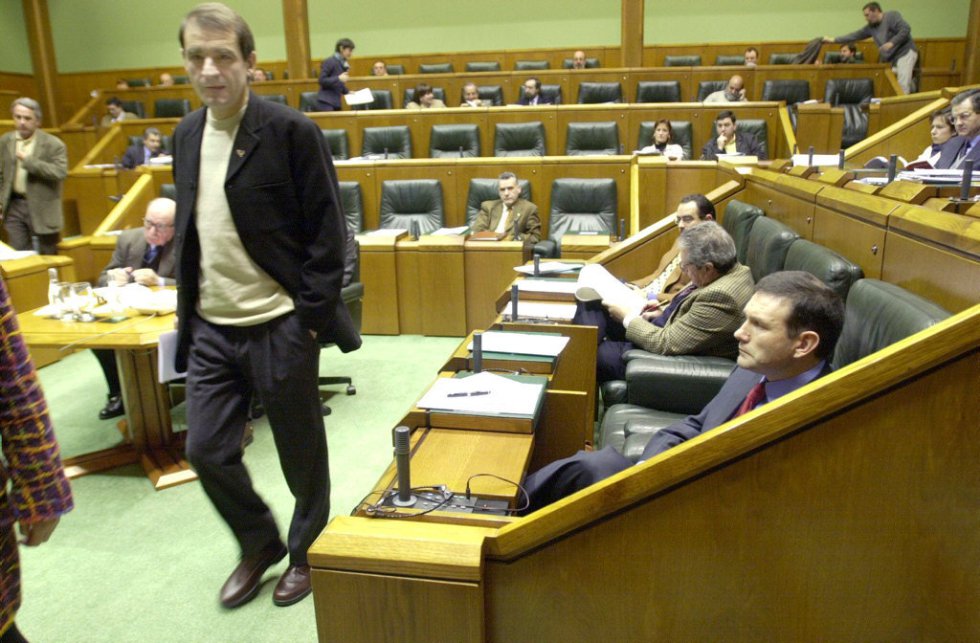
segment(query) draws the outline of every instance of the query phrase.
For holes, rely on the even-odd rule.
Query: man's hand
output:
[[[132,269],[127,267],[128,268],[118,268],[110,269],[107,273],[107,277],[109,281],[121,286],[126,284],[130,281]]]
[[[641,311],[641,315],[646,321],[651,321],[663,315],[663,311],[660,302],[656,300],[650,300],[645,305]]]
[[[880,47],[880,51],[887,52],[894,48],[894,46],[892,42],[886,42]]]
[[[349,78],[349,73],[347,72],[343,72],[338,77],[341,82],[346,83],[348,82]]]
[[[17,150],[15,154],[17,159],[23,161],[27,156],[26,152],[23,150]]]
[[[154,270],[147,268],[142,268],[131,272],[135,282],[145,286],[160,286],[163,280],[160,277]]]
[[[716,144],[719,150],[725,151],[726,146],[729,144],[730,140],[724,135],[719,135],[716,140]]]
[[[606,307],[609,313],[611,318],[620,323],[624,320],[629,311],[628,307],[621,304],[605,300],[603,300],[602,305]]]
[[[318,335],[317,331],[316,331],[312,329],[308,329],[308,331],[313,339],[317,339]]]
[[[59,523],[59,517],[46,519],[31,523],[26,523],[20,520],[19,527],[22,535],[21,544],[31,547],[40,545],[48,540]]]

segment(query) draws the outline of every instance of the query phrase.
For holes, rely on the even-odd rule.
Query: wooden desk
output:
[[[369,334],[396,335],[400,333],[398,310],[398,294],[394,248],[397,240],[391,237],[359,235],[361,281],[365,284],[362,315],[362,333]]]
[[[513,269],[524,262],[523,243],[518,241],[503,241],[493,242],[468,240],[465,244],[466,323],[467,331],[479,328],[486,328],[497,316],[496,304],[493,296],[507,287],[513,280],[516,274]]]
[[[595,235],[567,234],[562,236],[561,241],[561,260],[587,260],[599,253],[610,248],[611,244],[611,239],[610,235]]]
[[[0,273],[3,277],[14,309],[18,311],[25,311],[35,309],[47,304],[49,278],[48,269],[55,268],[59,273],[59,279],[63,281],[76,281],[76,276],[72,260],[66,257],[53,255],[38,255],[19,259],[5,260],[0,263]],[[60,360],[64,353],[60,351],[32,345],[28,339],[28,347],[37,368]]]
[[[123,389],[122,393],[127,415],[131,443],[64,460],[70,478],[138,461],[157,490],[197,479],[183,455],[181,441],[173,434],[170,415],[170,400],[167,388],[157,381],[157,343],[160,335],[173,328],[174,315],[138,316],[120,323],[98,322],[89,323],[67,322],[39,317],[30,312],[18,315],[22,336],[32,346],[94,348],[115,349]]]
[[[464,285],[464,237],[459,235],[449,236],[423,236],[418,243],[418,272],[416,276],[420,294],[422,333],[428,336],[459,336],[467,333],[467,324]]]

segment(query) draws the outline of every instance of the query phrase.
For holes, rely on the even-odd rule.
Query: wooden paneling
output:
[[[522,264],[524,259],[523,244],[519,242],[507,241],[495,243],[491,242],[467,241],[464,259],[465,263],[466,314],[467,330],[486,329],[497,316],[496,303],[496,295],[508,287],[517,274],[512,268]]]
[[[422,333],[431,336],[464,336],[468,331],[467,325],[463,246],[464,240],[462,236],[423,236],[419,242],[419,272],[418,276],[421,294]]]

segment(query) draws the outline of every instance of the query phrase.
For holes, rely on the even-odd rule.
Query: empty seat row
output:
[[[595,179],[561,178],[552,182],[550,215],[548,219],[549,237],[536,245],[534,252],[543,256],[559,256],[562,235],[583,232],[615,234],[618,220],[618,204],[616,186],[614,179]],[[436,179],[410,179],[382,181],[379,226],[383,229],[417,229],[420,234],[429,234],[445,225],[442,183]],[[466,211],[466,226],[472,226],[483,202],[499,198],[497,190],[498,178],[473,178],[469,182]],[[340,181],[340,196],[348,223],[354,231],[364,231],[363,201],[360,183],[352,181]],[[529,200],[533,198],[530,185],[525,179],[521,183],[523,196]]]
[[[565,156],[593,155],[612,155],[625,153],[625,144],[620,141],[619,123],[615,121],[568,123]],[[539,121],[523,123],[495,123],[493,157],[519,156],[544,156],[546,152],[544,124]],[[431,126],[429,158],[465,158],[482,156],[480,129],[477,124],[446,124]],[[409,126],[364,127],[360,156],[393,159],[405,159],[414,157]],[[343,129],[322,129],[323,134],[335,159],[346,160],[352,158],[348,142],[347,131]],[[681,146],[687,159],[694,158],[695,143],[692,139],[692,124],[688,121],[671,121],[673,136],[672,142]],[[739,129],[753,134],[768,155],[768,130],[766,121],[761,119],[739,119]],[[635,150],[650,145],[655,121],[645,121],[640,124]]]
[[[178,118],[184,116],[192,111],[190,100],[186,99],[158,99],[154,101],[154,118]],[[123,111],[135,114],[142,119],[148,117],[143,102],[138,100],[122,101]]]
[[[454,63],[448,62],[424,63],[418,65],[418,73],[423,74],[446,73],[455,73]],[[465,63],[465,72],[492,72],[501,70],[501,64],[497,61],[474,61]],[[522,71],[550,69],[551,65],[548,60],[519,60],[514,62],[514,70]],[[386,64],[388,75],[402,75],[406,72],[403,64]],[[600,64],[598,58],[586,58],[586,68],[599,68]],[[562,67],[569,70],[573,67],[573,61],[570,57],[563,60]]]

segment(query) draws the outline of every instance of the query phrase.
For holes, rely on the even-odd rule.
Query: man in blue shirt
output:
[[[150,160],[162,154],[162,138],[161,133],[156,127],[149,127],[144,130],[142,142],[127,149],[121,161],[122,167],[133,169],[138,166],[149,164]]]
[[[738,364],[720,391],[702,411],[654,433],[641,455],[640,462],[644,461],[807,384],[830,371],[829,362],[843,327],[844,307],[839,295],[810,273],[798,271],[784,271],[767,276],[756,284],[755,293],[744,308],[745,321],[735,334],[739,344]],[[549,464],[526,477],[525,484],[529,500],[529,513],[630,467],[634,463],[611,446],[596,452],[579,451],[576,455]]]

